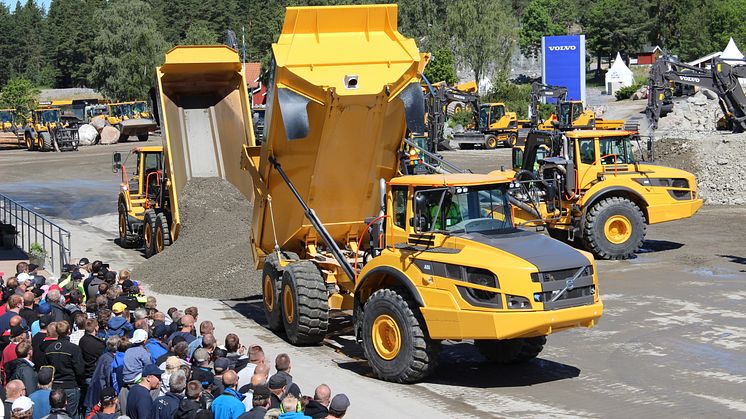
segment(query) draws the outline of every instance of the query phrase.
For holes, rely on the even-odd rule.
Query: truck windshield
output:
[[[60,118],[59,115],[59,111],[57,110],[44,110],[39,113],[41,123],[47,123],[58,122]]]
[[[480,123],[480,127],[486,127],[490,124],[488,124],[489,120],[489,106],[481,106],[479,115],[480,119],[479,121]]]
[[[572,123],[571,106],[571,102],[562,102],[558,104],[559,122],[560,126],[570,126]]]
[[[146,106],[144,102],[138,102],[132,105],[132,109],[133,113],[141,113],[146,112]]]
[[[13,117],[11,112],[9,111],[0,111],[0,122],[6,123],[7,122],[11,122],[13,121]]]
[[[513,226],[510,207],[507,198],[507,184],[505,185],[493,185],[454,187],[431,189],[421,189],[415,192],[415,209],[420,231],[438,231],[451,234],[478,232],[486,232],[513,231]]]
[[[599,143],[601,158],[601,163],[606,165],[611,164],[631,164],[635,163],[633,149],[630,137],[612,137],[610,138],[603,138],[599,139]]]

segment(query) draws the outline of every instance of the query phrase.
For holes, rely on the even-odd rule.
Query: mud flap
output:
[[[417,83],[410,83],[407,87],[402,90],[398,97],[403,102],[405,109],[406,124],[409,131],[413,133],[421,134],[425,133],[425,124],[424,120],[425,110],[425,101],[421,86]]]

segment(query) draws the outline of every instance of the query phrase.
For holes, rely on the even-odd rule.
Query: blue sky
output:
[[[17,0],[1,0],[4,4],[8,5],[11,10],[12,11],[15,7]],[[51,0],[35,0],[36,3],[44,6],[44,8],[48,10]],[[21,4],[25,4],[27,0],[20,0]]]

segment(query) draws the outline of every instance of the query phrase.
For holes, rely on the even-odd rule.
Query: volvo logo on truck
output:
[[[566,45],[562,46],[550,46],[548,47],[550,51],[573,51],[577,49],[577,46],[573,45]]]
[[[696,83],[698,83],[700,82],[700,78],[696,77],[684,76],[680,76],[681,80],[684,81]]]

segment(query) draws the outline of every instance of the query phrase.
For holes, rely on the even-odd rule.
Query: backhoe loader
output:
[[[418,70],[420,55],[414,41],[397,32],[397,5],[288,7],[279,40],[273,46],[263,145],[245,144],[241,166],[252,176],[255,197],[250,238],[254,263],[262,272],[263,307],[270,330],[284,333],[294,345],[314,345],[325,339],[332,311],[352,315],[353,330],[375,375],[384,380],[408,383],[423,379],[435,369],[441,340],[472,340],[486,358],[507,364],[536,358],[551,333],[570,328],[594,326],[602,313],[596,268],[592,256],[543,235],[515,228],[509,199],[513,176],[460,173],[401,175],[400,149],[408,133],[424,133],[424,103]]]

